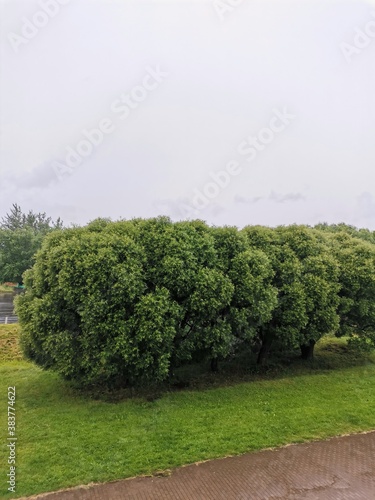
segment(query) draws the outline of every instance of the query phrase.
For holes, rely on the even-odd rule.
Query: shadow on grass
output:
[[[273,380],[326,373],[333,370],[343,370],[355,367],[375,364],[375,352],[362,352],[348,344],[347,339],[327,336],[318,343],[315,349],[315,355],[313,360],[302,360],[298,350],[294,350],[279,352],[275,349],[265,366],[256,365],[256,355],[249,349],[236,354],[229,360],[222,361],[217,372],[210,371],[210,362],[192,363],[176,369],[174,376],[169,382],[145,386],[139,385],[135,387],[111,390],[96,387],[82,390],[72,385],[72,389],[82,397],[112,403],[121,402],[129,398],[140,399],[149,403],[153,403],[168,393],[180,391],[200,391],[231,386],[241,383],[265,380]]]

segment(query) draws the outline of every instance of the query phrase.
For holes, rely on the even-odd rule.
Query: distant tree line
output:
[[[0,219],[0,284],[4,282],[11,282],[22,283],[22,276],[25,271],[32,266],[34,255],[41,246],[44,237],[50,232],[57,229],[61,229],[63,225],[60,218],[55,222],[44,213],[35,213],[31,211],[24,213],[19,205],[13,204],[10,212]]]
[[[210,360],[212,369],[216,370],[219,362],[248,347],[257,352],[258,364],[264,364],[273,346],[283,350],[299,348],[304,359],[312,358],[315,344],[326,334],[347,335],[359,345],[370,348],[375,345],[375,250],[374,233],[344,225],[319,225],[314,228],[298,225],[276,227],[250,226],[240,230],[234,227],[210,227],[201,221],[173,222],[167,217],[114,222],[100,218],[84,227],[51,232],[44,240],[32,268],[25,273],[26,293],[18,298],[17,309],[22,327],[21,345],[26,356],[42,367],[54,369],[65,378],[85,385],[100,384],[111,386],[133,385],[139,382],[163,381],[169,379],[179,366],[202,359]]]

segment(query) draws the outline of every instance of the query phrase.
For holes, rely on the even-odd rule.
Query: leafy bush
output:
[[[21,345],[26,356],[44,368],[54,369],[64,377],[82,385],[120,386],[163,381],[173,376],[177,368],[192,361],[210,359],[216,369],[218,360],[228,358],[240,350],[258,350],[258,362],[263,363],[273,345],[286,352],[292,348],[301,347],[302,357],[311,357],[316,342],[327,333],[350,331],[354,342],[374,345],[375,293],[375,251],[373,245],[346,232],[300,226],[281,227],[274,229],[259,226],[247,227],[240,231],[234,227],[208,227],[203,221],[173,222],[166,216],[152,219],[112,222],[106,219],[97,219],[85,227],[53,232],[45,238],[32,269],[25,273],[26,293],[17,299],[17,311],[22,326]]]

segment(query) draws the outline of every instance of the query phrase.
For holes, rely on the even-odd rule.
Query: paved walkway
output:
[[[375,500],[375,432],[331,439],[326,441],[287,446],[279,449],[247,454],[241,456],[215,460],[179,468],[166,477],[143,477],[52,493],[37,497],[47,500],[221,500]]]

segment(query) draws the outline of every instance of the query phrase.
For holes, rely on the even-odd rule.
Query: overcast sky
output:
[[[44,211],[55,218],[61,216],[65,223],[85,223],[97,217],[125,218],[169,215],[174,219],[199,218],[216,225],[277,224],[339,222],[375,229],[375,2],[320,0],[147,0],[1,0],[0,133],[0,215],[4,215],[15,201],[25,210]]]

